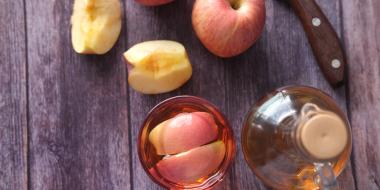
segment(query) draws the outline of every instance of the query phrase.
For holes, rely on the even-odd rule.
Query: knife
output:
[[[342,46],[340,42],[337,34],[333,28],[331,24],[318,5],[314,0],[287,0],[291,5],[300,19],[302,23],[312,49],[321,70],[327,80],[332,86],[337,87],[344,84],[344,79],[345,73],[344,71],[346,67],[346,61]]]

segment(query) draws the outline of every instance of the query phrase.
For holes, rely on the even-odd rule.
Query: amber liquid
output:
[[[334,102],[326,95],[308,88],[288,88],[279,90],[270,94],[259,102],[255,106],[248,115],[245,124],[242,135],[242,144],[247,162],[259,178],[266,184],[277,189],[307,189],[305,190],[319,189],[315,183],[316,177],[316,173],[313,161],[302,152],[297,145],[294,133],[296,126],[297,116],[302,106],[306,103],[313,103],[323,109],[337,113],[340,117],[345,118],[344,114],[340,110]],[[351,151],[351,142],[349,142],[343,152],[337,157],[327,161],[332,164],[335,175],[338,176],[344,168]]]
[[[190,97],[189,99],[184,99],[165,103],[155,108],[147,119],[140,134],[140,143],[139,152],[141,161],[152,179],[159,184],[167,188],[176,189],[210,188],[223,179],[225,172],[233,158],[235,151],[235,145],[233,135],[228,123],[220,112],[212,105],[202,99],[194,99],[194,97]],[[212,142],[220,141],[224,142],[226,149],[225,157],[221,165],[213,172],[206,176],[203,176],[192,183],[182,184],[174,181],[170,181],[161,176],[159,170],[155,167],[157,163],[163,159],[165,155],[158,155],[155,148],[148,138],[151,131],[160,123],[171,118],[172,118],[181,113],[190,113],[193,112],[207,112],[213,115],[218,128],[218,138]]]

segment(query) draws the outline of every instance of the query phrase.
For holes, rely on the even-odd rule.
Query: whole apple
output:
[[[265,0],[196,0],[193,8],[192,17],[192,21],[193,27],[198,37],[205,47],[214,54],[221,57],[232,57],[242,53],[255,43],[260,36],[263,30],[265,22]]]
[[[175,0],[135,0],[139,3],[143,5],[150,6],[156,6],[166,4]]]

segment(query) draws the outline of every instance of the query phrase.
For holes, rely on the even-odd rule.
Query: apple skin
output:
[[[156,6],[166,4],[171,2],[175,0],[135,0],[139,3],[146,6]]]
[[[255,43],[262,33],[265,23],[266,12],[265,7],[265,0],[196,0],[194,4],[192,15],[192,21],[193,27],[199,39],[209,51],[218,56],[226,58],[238,55],[245,51]],[[231,5],[238,2],[239,6],[234,9]]]
[[[204,112],[193,112],[191,113],[181,113],[174,117],[159,124],[151,131],[149,135],[149,139],[156,149],[156,153],[160,155],[171,155],[190,150],[190,149],[198,147],[208,143],[216,139],[218,135],[218,128],[212,115],[208,113]]]
[[[156,166],[157,171],[166,179],[176,183],[185,183],[189,184],[197,182],[201,178],[211,174],[218,168],[223,161],[225,156],[226,150],[225,144],[221,141],[216,141],[216,142],[195,148],[188,151],[165,158],[157,163]]]

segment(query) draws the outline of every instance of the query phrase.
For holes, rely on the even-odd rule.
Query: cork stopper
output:
[[[299,127],[297,132],[299,137],[300,143],[305,150],[312,156],[317,159],[323,160],[332,159],[338,156],[345,148],[347,144],[348,138],[348,133],[346,128],[345,123],[339,116],[331,112],[322,112],[315,115],[306,121]]]

